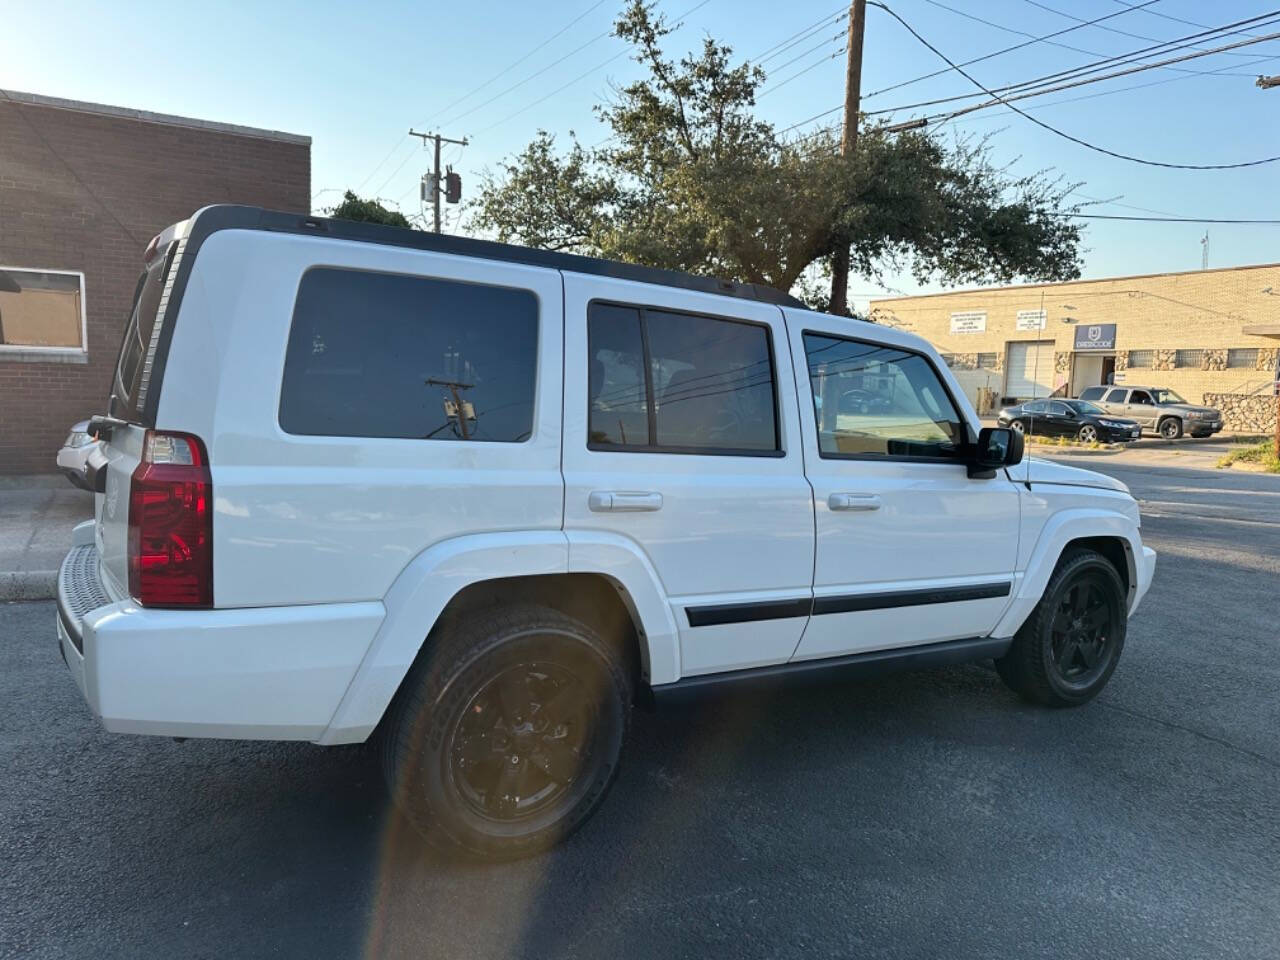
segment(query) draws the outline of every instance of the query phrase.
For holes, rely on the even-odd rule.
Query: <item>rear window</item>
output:
[[[280,426],[290,434],[490,442],[521,442],[531,437],[536,383],[538,301],[532,291],[428,278],[318,267],[305,273],[300,285],[287,348],[279,413]]]
[[[156,256],[142,273],[137,281],[130,314],[126,323],[112,387],[112,397],[109,411],[112,416],[131,421],[141,421],[146,389],[144,382],[146,362],[153,343],[164,286],[173,262],[176,243],[171,243],[163,256]]]

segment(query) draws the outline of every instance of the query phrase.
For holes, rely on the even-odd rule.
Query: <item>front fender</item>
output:
[[[1128,606],[1131,613],[1140,597],[1141,578],[1139,564],[1144,555],[1138,528],[1130,517],[1117,511],[1091,507],[1065,508],[1053,513],[1043,525],[1018,582],[1015,598],[992,633],[998,637],[1012,637],[1030,615],[1042,596],[1063,551],[1070,542],[1078,539],[1096,537],[1119,538],[1125,545],[1130,591]]]

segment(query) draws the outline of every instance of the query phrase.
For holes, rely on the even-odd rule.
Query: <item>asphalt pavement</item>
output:
[[[0,605],[0,957],[468,957],[1275,957],[1280,943],[1280,599],[1280,478],[1173,466],[1126,457],[1057,457],[1119,476],[1144,503],[1143,537],[1161,553],[1154,586],[1131,625],[1124,657],[1106,692],[1085,708],[1056,712],[1023,705],[982,665],[793,692],[775,691],[636,717],[620,777],[600,812],[567,845],[539,858],[501,866],[452,865],[424,851],[387,806],[374,752],[367,748],[138,738],[105,734],[89,716],[55,650],[51,602]]]

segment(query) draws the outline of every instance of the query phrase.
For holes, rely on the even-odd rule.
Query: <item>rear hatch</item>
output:
[[[172,226],[151,241],[144,255],[144,267],[137,283],[112,382],[108,414],[114,421],[100,451],[105,460],[105,483],[99,478],[95,494],[96,544],[100,553],[102,572],[117,595],[127,594],[129,585],[128,552],[130,480],[142,457],[147,428],[153,425],[160,385],[152,376],[157,346],[164,324],[174,322],[166,314],[187,222]]]

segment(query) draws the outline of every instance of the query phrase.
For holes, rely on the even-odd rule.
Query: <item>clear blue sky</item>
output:
[[[322,210],[348,185],[417,213],[417,182],[428,161],[408,127],[471,136],[473,145],[445,152],[472,191],[481,170],[524,145],[539,127],[593,144],[607,136],[591,106],[640,71],[608,31],[622,0],[535,3],[499,0],[466,3],[316,2],[181,4],[2,1],[0,5],[0,85],[13,89],[310,134],[313,138],[313,206]],[[1251,78],[1259,72],[1280,73],[1280,41],[1182,64],[1187,70],[1228,72],[1204,77],[1160,69],[1022,103],[1037,116],[1081,138],[1141,157],[1186,163],[1232,162],[1280,154],[1280,89],[1260,91]],[[954,122],[946,129],[991,137],[993,158],[1017,171],[1051,170],[1080,185],[1083,196],[1120,201],[1092,209],[1117,214],[1159,213],[1219,217],[1280,218],[1280,163],[1236,171],[1163,171],[1092,153],[999,107]],[[955,61],[968,60],[1026,39],[1010,31],[1041,35],[1074,23],[1046,6],[1087,20],[1123,9],[1119,0],[944,0],[948,5],[1006,28],[977,23],[927,0],[890,0],[892,7]],[[749,58],[846,5],[835,0],[710,0],[690,14],[670,44],[680,54],[709,32]],[[782,128],[842,102],[841,21],[765,64],[773,73],[759,104],[759,114]],[[1199,268],[1202,225],[1092,222],[1086,231],[1085,277]],[[1148,45],[1148,41],[1088,26],[1055,39],[1090,53],[1039,43],[968,68],[986,86],[1012,83]],[[945,66],[882,10],[870,8],[862,89],[869,92]],[[1164,0],[1107,21],[1112,28],[1163,41],[1197,30],[1154,13],[1217,26],[1271,9],[1255,0],[1211,4],[1189,0]],[[1211,266],[1280,261],[1280,226],[1209,226]],[[870,111],[974,90],[955,72],[863,100]],[[449,107],[580,16],[580,20],[517,66],[453,107]],[[661,0],[660,9],[677,16],[700,0]],[[893,276],[887,286],[907,291],[920,289],[910,278]],[[1112,90],[1116,93],[1057,105],[1044,104]],[[871,294],[874,284],[854,278],[854,293]],[[816,63],[790,83],[783,80]]]

